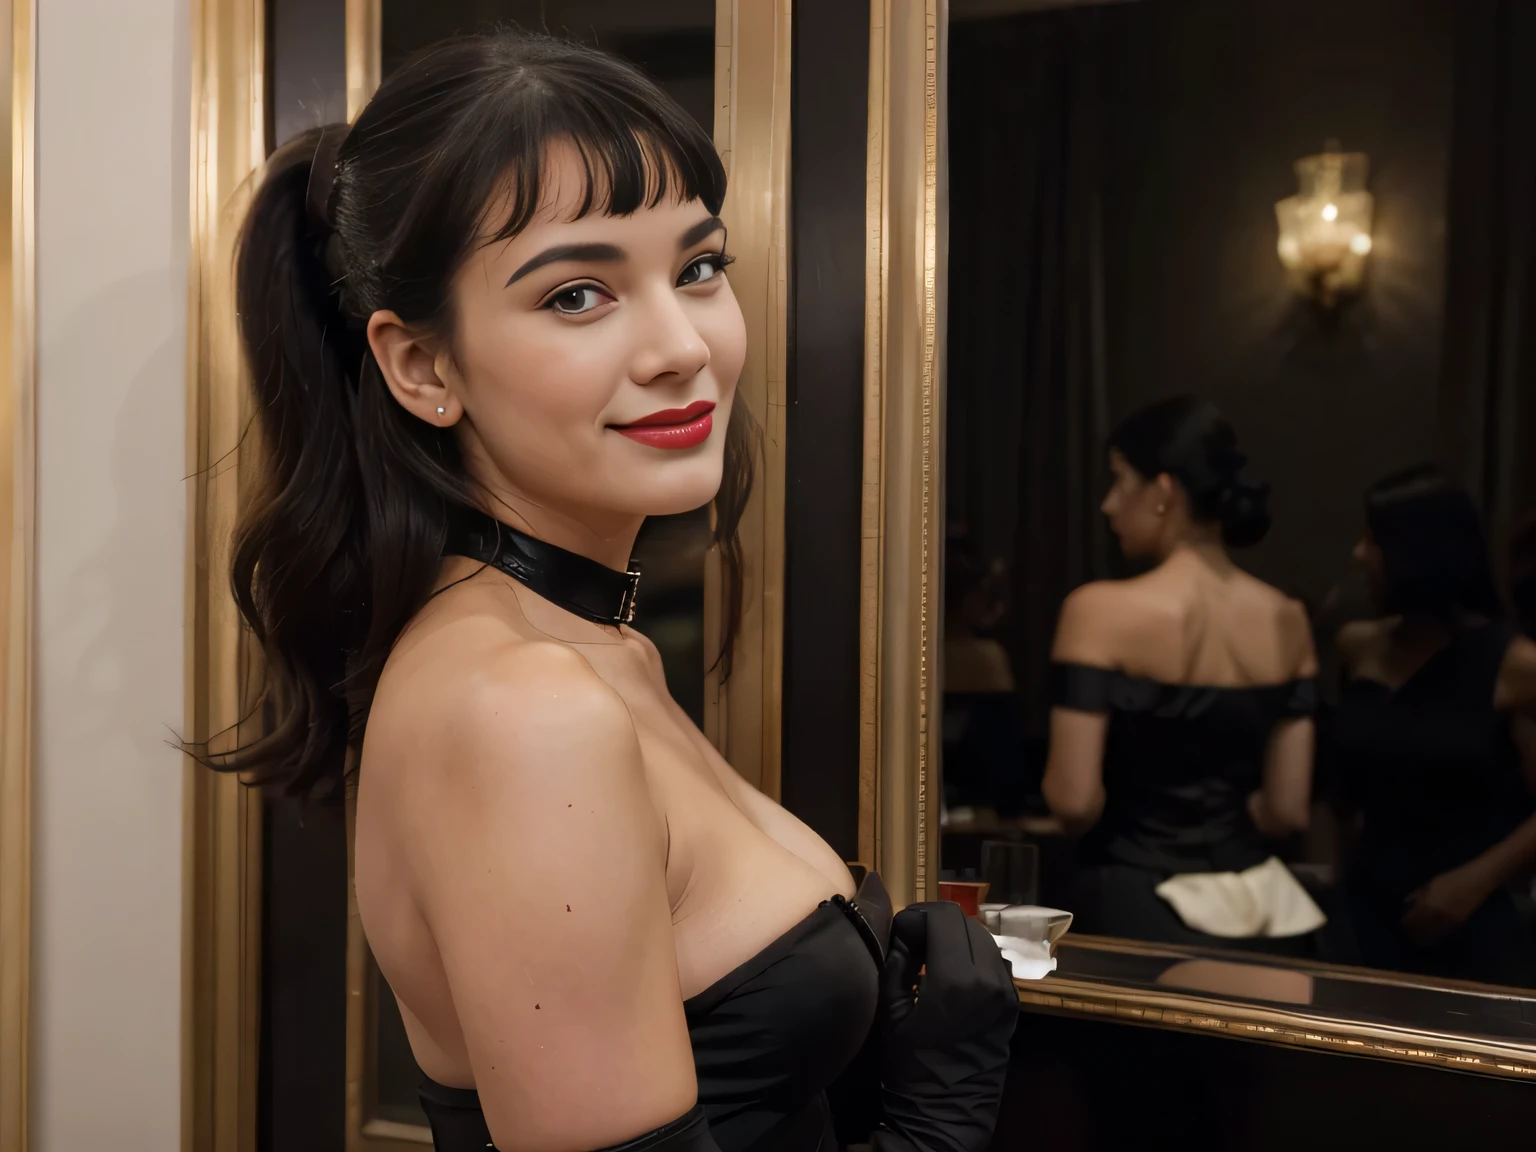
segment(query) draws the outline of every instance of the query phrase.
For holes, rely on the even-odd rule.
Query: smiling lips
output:
[[[658,411],[628,425],[613,425],[614,430],[636,442],[653,447],[667,449],[681,449],[693,447],[705,442],[712,432],[712,413],[716,405],[708,401],[697,401],[684,408]]]

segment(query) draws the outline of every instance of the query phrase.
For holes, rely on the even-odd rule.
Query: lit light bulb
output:
[[[1328,203],[1323,208],[1321,214],[1324,220],[1331,223],[1337,219],[1339,212],[1338,206],[1332,203]]]
[[[1362,232],[1354,235],[1350,242],[1350,248],[1353,253],[1360,256],[1368,255],[1372,249],[1372,239],[1370,235]]]

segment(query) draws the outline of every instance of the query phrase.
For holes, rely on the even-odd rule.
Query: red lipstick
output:
[[[614,430],[635,441],[652,447],[668,449],[682,449],[696,446],[706,441],[712,432],[712,413],[716,405],[709,401],[697,401],[681,409],[670,409],[658,411],[626,425],[613,425]]]

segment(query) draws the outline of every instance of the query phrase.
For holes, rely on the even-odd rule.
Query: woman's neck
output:
[[[1196,564],[1221,574],[1233,571],[1236,567],[1218,534],[1208,535],[1193,535],[1173,542],[1164,555],[1162,564]]]
[[[491,516],[545,543],[588,558],[620,572],[628,568],[644,517],[618,513],[596,514],[591,509],[567,510],[537,502],[520,493],[503,490],[482,495],[482,507]]]

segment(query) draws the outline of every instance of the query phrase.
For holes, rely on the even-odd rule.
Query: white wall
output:
[[[182,727],[185,533],[184,438],[190,91],[188,0],[38,0],[39,558],[32,1061],[33,1152],[174,1152],[180,1145],[182,874],[182,763],[168,743]]]

